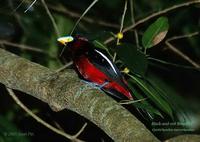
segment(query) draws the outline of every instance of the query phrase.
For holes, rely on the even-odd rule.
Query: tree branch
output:
[[[84,130],[83,128],[87,127],[85,126],[87,123],[83,126],[77,134],[73,136],[66,133],[65,132],[54,127],[45,121],[41,119],[41,118],[36,115],[23,104],[14,93],[12,89],[7,88],[7,90],[9,94],[18,105],[19,106],[33,118],[39,123],[51,130],[56,133],[63,136],[64,137],[71,140],[75,142],[82,142],[84,141],[80,140],[77,138],[82,131]]]
[[[47,3],[48,8],[52,11],[63,15],[69,18],[69,17],[72,18],[79,18],[81,15],[81,13],[79,13],[70,9],[67,9],[69,8],[62,6],[64,5],[58,4],[57,5],[49,4]],[[102,26],[113,28],[115,28],[116,29],[120,27],[120,25],[113,23],[109,23],[111,22],[104,21],[100,19],[95,18],[94,20],[94,17],[93,17],[86,16],[82,18],[82,21],[86,22],[90,24],[96,24]],[[38,6],[43,6],[39,3],[34,3]],[[24,3],[29,3],[27,4],[31,3],[28,1],[24,1]]]
[[[24,92],[45,102],[49,104],[53,110],[57,110],[58,111],[66,108],[76,112],[81,115],[88,119],[94,123],[111,137],[114,141],[133,141],[137,142],[141,141],[145,142],[150,141],[154,142],[159,141],[147,128],[130,113],[126,109],[121,106],[115,101],[107,96],[102,92],[91,87],[79,80],[79,79],[74,71],[70,70],[61,73],[57,73],[47,68],[19,57],[0,48],[0,82],[10,88],[18,90]]]
[[[190,6],[196,4],[200,3],[200,0],[194,0],[190,1],[174,5],[170,7],[154,13],[136,22],[136,23],[129,26],[124,29],[123,32],[126,32],[132,29],[137,27],[139,25],[146,22],[147,21],[158,16],[162,15],[174,10],[181,8]]]
[[[160,16],[169,12],[180,8],[187,7],[192,5],[199,4],[200,2],[200,0],[193,0],[191,1],[175,5],[170,7],[154,13],[144,18],[143,18],[135,23],[125,28],[124,29],[122,32],[125,33],[133,29],[134,29],[140,25],[148,21],[149,20],[158,16]],[[107,44],[111,42],[116,38],[113,37],[112,37],[108,38],[108,39],[104,41],[104,44]]]
[[[200,136],[199,135],[185,134],[186,135],[181,135],[176,137],[170,138],[171,139],[164,141],[167,142],[199,142],[200,138]]]
[[[129,0],[130,6],[131,20],[132,24],[135,24],[135,18],[134,5],[134,0]],[[141,47],[139,45],[139,40],[137,31],[135,28],[134,32],[134,36],[136,44],[137,49],[141,49]]]
[[[167,41],[165,41],[165,45],[166,44],[168,49],[169,49],[181,57],[187,61],[192,65],[198,69],[200,69],[200,65],[197,64],[199,63],[194,62],[191,58],[186,55],[179,50],[170,43]]]
[[[4,40],[0,40],[0,45],[3,45],[16,47],[21,49],[24,50],[32,51],[41,53],[46,54],[46,52],[44,50],[34,47],[22,44],[15,43]]]
[[[166,40],[165,43],[166,44],[168,49],[169,49],[181,57],[185,60],[187,61],[196,68],[199,69],[200,69],[200,65],[194,61],[188,56],[175,47],[169,42],[177,40],[179,39],[188,38],[195,36],[199,34],[199,32],[194,32],[192,33],[183,35],[177,36],[172,37]]]
[[[42,3],[46,11],[46,12],[50,19],[54,28],[55,32],[57,36],[57,38],[60,37],[60,33],[57,25],[54,18],[53,17],[50,11],[49,10],[49,9],[45,1],[46,0],[41,0]]]
[[[66,16],[73,18],[78,18],[82,15],[81,14],[66,8],[67,7],[65,7],[61,5],[56,6],[48,4],[48,7],[55,12],[60,13]],[[97,25],[113,28],[119,28],[119,25],[118,25],[114,23],[112,23],[98,19],[95,19],[92,17],[85,16],[82,20],[82,21],[92,24],[99,24]]]

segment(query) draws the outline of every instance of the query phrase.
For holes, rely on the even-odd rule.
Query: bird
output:
[[[121,72],[109,57],[109,56],[104,53],[94,46],[92,42],[87,39],[86,37],[80,35],[76,35],[74,36],[64,36],[57,39],[57,40],[70,54],[74,67],[80,78],[89,83],[92,84],[116,99],[123,100],[133,100],[133,97],[131,92],[128,86],[128,84]],[[67,58],[68,56],[69,55],[61,54],[62,58]]]

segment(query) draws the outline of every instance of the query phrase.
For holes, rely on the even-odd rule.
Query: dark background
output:
[[[63,65],[58,59],[58,55],[61,49],[56,41],[57,36],[50,20],[40,0],[35,3],[31,9],[25,13],[24,12],[32,1],[23,2],[19,8],[16,7],[23,1],[19,0],[0,0],[0,47],[8,50],[32,61],[53,69],[57,69]],[[44,127],[24,112],[11,98],[6,91],[5,87],[1,83],[0,88],[0,141],[46,141],[51,142],[58,141],[63,142],[68,140]],[[177,94],[182,97],[186,105],[191,111],[191,118],[194,119],[194,131],[189,133],[199,133],[200,127],[200,119],[199,102],[200,88],[199,86],[200,74],[198,70],[181,68],[157,63],[158,64],[149,66],[149,70],[155,74]],[[40,117],[54,126],[56,122],[64,129],[66,133],[75,134],[87,121],[88,125],[79,138],[86,141],[112,141],[104,132],[84,118],[75,113],[68,110],[64,110],[60,112],[53,112],[48,105],[28,95],[21,92],[15,91],[17,95],[24,104]],[[72,14],[76,13],[81,15],[92,1],[90,0],[46,0],[52,14],[55,19],[62,36],[68,34],[77,20]],[[165,14],[169,19],[170,28],[166,38],[177,35],[181,35],[198,31],[200,27],[200,5],[196,5],[179,9]],[[100,20],[117,25],[120,25],[121,16],[123,12],[124,1],[120,0],[99,0],[99,2],[90,10],[86,16],[96,21]],[[134,2],[135,17],[136,21],[153,13],[179,3],[186,2],[182,0],[173,1],[169,0],[162,1],[160,0],[141,0]],[[199,35],[191,38],[174,41],[173,45],[190,57],[193,60],[200,64],[200,44]],[[189,63],[166,48],[163,42],[148,51],[151,56],[160,59],[182,65],[192,66]],[[107,26],[103,26],[96,23],[89,23],[83,20],[79,24],[75,31],[77,33],[81,33],[90,35],[97,35],[104,31],[110,31],[114,33],[118,33],[119,29]],[[12,46],[2,44],[2,41],[27,45],[44,50],[46,53],[41,53],[25,50]],[[137,27],[140,43],[141,45],[141,38],[144,31],[155,19],[155,18]],[[155,134],[161,139],[166,139],[185,132],[174,132],[164,133],[160,132]],[[132,30],[125,35],[123,40],[135,44],[134,36]],[[34,135],[22,136],[5,137],[5,132],[17,132],[26,134],[30,133]],[[131,24],[130,15],[130,9],[128,4],[128,8],[124,26],[125,27]],[[63,14],[62,9],[68,9],[70,12]],[[127,130],[121,130],[125,132]]]

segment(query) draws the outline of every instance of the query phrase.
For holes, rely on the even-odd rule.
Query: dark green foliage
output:
[[[138,51],[134,44],[121,43],[120,45],[115,48],[116,52],[119,57],[123,62],[132,72],[140,75],[143,76],[145,75],[147,68],[147,60],[145,56],[146,55],[139,51]]]

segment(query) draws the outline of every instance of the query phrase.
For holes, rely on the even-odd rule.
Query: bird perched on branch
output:
[[[132,100],[133,98],[125,80],[121,73],[114,63],[102,52],[98,49],[86,38],[82,36],[78,35],[77,35],[73,37],[71,36],[67,36],[58,38],[58,42],[62,44],[62,45],[67,47],[65,49],[69,51],[71,56],[77,72],[81,78],[90,83],[94,84],[102,90],[108,93],[114,97],[121,100],[127,99]],[[67,55],[62,55],[63,59]]]

